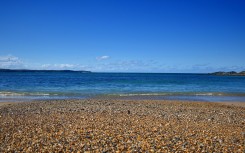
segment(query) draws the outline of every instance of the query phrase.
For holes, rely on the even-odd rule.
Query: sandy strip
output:
[[[245,107],[245,102],[216,102],[218,103],[226,105],[234,106]]]
[[[18,103],[16,102],[0,102],[0,107],[6,105],[10,105]]]

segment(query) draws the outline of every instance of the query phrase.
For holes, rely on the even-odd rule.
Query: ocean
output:
[[[48,99],[82,99],[100,97],[112,97],[134,99],[162,99],[185,100],[210,101],[236,101],[245,102],[245,76],[218,76],[206,74],[161,73],[96,73],[68,72],[47,72],[37,71],[35,72],[0,72],[0,101],[12,101]]]

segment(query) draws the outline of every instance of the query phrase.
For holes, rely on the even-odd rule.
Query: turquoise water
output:
[[[145,98],[149,97],[157,99],[179,99],[213,101],[245,101],[245,77],[239,76],[216,76],[205,74],[184,74],[150,73],[92,73],[70,72],[0,72],[0,100],[5,101],[8,99],[52,99],[75,98],[89,98],[101,96],[113,96],[139,98]]]

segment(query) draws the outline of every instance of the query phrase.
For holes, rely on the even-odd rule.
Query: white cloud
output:
[[[104,56],[96,57],[97,60],[105,60],[111,58],[109,56],[105,55]]]
[[[46,69],[68,69],[66,68],[70,69],[76,67],[76,65],[70,64],[45,64],[41,65],[41,68]]]
[[[52,70],[88,70],[88,68],[89,67],[78,64],[43,64],[42,66],[41,64],[41,69]]]
[[[10,55],[6,55],[8,56],[0,56],[0,68],[23,68],[23,66],[24,66],[22,61],[17,57]]]
[[[115,60],[114,62],[110,60],[106,60],[111,57],[105,56],[95,58],[100,61],[101,60],[105,60],[107,61],[101,62],[88,63],[87,65],[75,64],[66,63],[64,64],[49,64],[33,63],[29,63],[23,62],[23,60],[15,56],[9,55],[5,56],[0,56],[0,68],[15,69],[30,69],[53,70],[85,70],[97,72],[171,72],[181,72],[185,73],[187,72],[196,73],[200,73],[220,71],[237,71],[237,72],[245,70],[245,66],[236,65],[214,66],[209,63],[201,63],[193,65],[187,65],[183,63],[167,64],[159,61],[149,60]]]
[[[69,64],[57,64],[54,66],[60,67],[62,69],[68,69],[66,68],[70,69],[75,68],[79,65]]]
[[[97,71],[101,72],[105,71],[110,72],[152,72],[161,71],[159,70],[160,68],[159,63],[153,60],[144,61],[142,60],[125,60],[121,61],[118,61],[102,63],[97,63],[94,65],[93,66],[91,70],[93,71]]]

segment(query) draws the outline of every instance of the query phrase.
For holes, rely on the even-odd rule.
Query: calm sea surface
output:
[[[0,101],[27,99],[52,99],[75,98],[91,98],[101,96],[110,96],[138,98],[172,99],[193,100],[216,101],[240,101],[245,102],[245,77],[239,76],[214,76],[206,74],[181,74],[147,73],[92,73],[70,72],[0,72]]]

